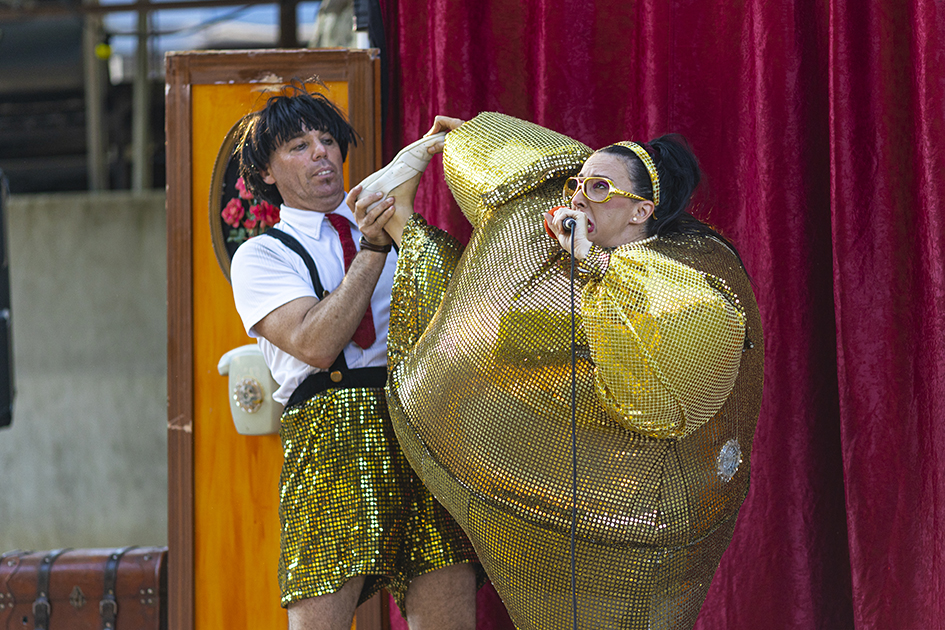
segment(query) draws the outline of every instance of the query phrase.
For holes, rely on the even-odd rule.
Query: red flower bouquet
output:
[[[279,221],[279,209],[266,201],[256,201],[252,193],[246,187],[243,178],[239,176],[235,185],[239,196],[231,197],[221,212],[222,221],[231,228],[228,232],[227,243],[239,244],[262,233]]]

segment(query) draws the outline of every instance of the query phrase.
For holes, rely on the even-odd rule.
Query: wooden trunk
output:
[[[167,547],[131,547],[119,549],[73,549],[32,552],[17,551],[4,553],[0,558],[0,630],[101,630],[165,630],[167,625],[166,584]]]

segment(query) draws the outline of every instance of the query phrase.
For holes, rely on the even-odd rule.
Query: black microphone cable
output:
[[[578,630],[578,626],[576,582],[576,537],[577,515],[577,465],[576,442],[576,335],[575,298],[575,232],[576,222],[574,218],[568,217],[562,222],[562,226],[571,232],[570,291],[571,363],[571,444],[572,466],[572,497],[570,543],[570,550],[573,630]]]

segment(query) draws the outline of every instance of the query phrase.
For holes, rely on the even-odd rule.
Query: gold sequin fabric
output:
[[[298,600],[335,592],[352,576],[369,575],[359,601],[364,602],[382,587],[389,590],[403,611],[407,586],[414,577],[452,564],[477,561],[475,553],[464,533],[414,474],[398,446],[389,421],[384,393],[379,389],[342,389],[326,391],[284,412],[281,431],[284,455],[279,508],[282,530],[279,578],[283,606]]]
[[[414,217],[406,229],[398,267],[391,318],[388,399],[395,431],[411,465],[466,532],[519,630],[572,627],[570,534],[573,508],[576,512],[576,587],[578,628],[663,629],[692,628],[733,528],[748,487],[751,447],[761,397],[763,349],[759,314],[746,274],[730,249],[716,238],[700,236],[659,237],[607,250],[595,247],[577,269],[575,300],[575,364],[576,472],[571,465],[571,317],[570,258],[544,231],[540,214],[559,203],[563,179],[577,172],[590,151],[585,146],[539,127],[499,114],[482,114],[449,134],[444,159],[447,181],[475,231],[460,257],[456,242]],[[572,499],[572,473],[577,473],[577,502]]]

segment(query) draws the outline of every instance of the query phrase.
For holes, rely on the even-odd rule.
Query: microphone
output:
[[[568,232],[572,232],[576,225],[576,221],[573,217],[569,217],[564,219],[562,223],[562,227]]]

